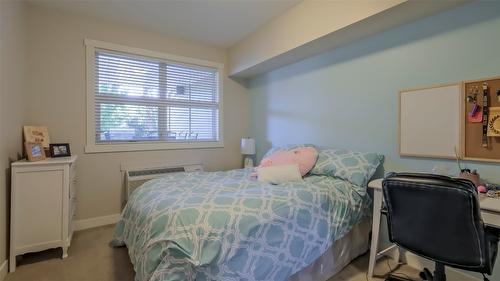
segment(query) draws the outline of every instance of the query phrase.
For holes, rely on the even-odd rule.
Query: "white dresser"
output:
[[[28,162],[23,160],[12,163],[11,196],[10,263],[10,272],[14,272],[16,267],[16,256],[30,252],[35,252],[53,248],[62,247],[62,258],[67,257],[67,251],[70,244],[73,232],[73,221],[76,204],[76,155],[71,157],[51,158],[36,162]]]

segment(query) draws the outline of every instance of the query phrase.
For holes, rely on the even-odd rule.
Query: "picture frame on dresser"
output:
[[[23,135],[24,139],[26,142],[35,143],[42,143],[42,144],[44,148],[48,148],[49,147],[50,139],[47,127],[43,126],[23,126]]]
[[[50,153],[51,157],[55,158],[60,157],[67,157],[71,156],[70,146],[69,143],[55,143],[49,145],[50,149]]]
[[[37,143],[25,142],[25,149],[27,158],[29,162],[40,161],[46,159],[44,148],[42,143]]]

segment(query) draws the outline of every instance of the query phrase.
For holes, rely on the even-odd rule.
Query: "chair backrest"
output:
[[[484,226],[481,218],[476,188],[469,180],[459,179],[435,175],[407,173],[394,173],[388,175],[383,182],[383,193],[386,204],[389,233],[389,239],[394,243],[416,254],[441,263],[455,267],[477,271],[490,271],[486,267],[490,267],[488,250],[485,244]]]

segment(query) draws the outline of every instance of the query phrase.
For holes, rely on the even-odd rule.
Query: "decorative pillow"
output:
[[[259,168],[265,167],[285,165],[298,165],[301,176],[306,175],[314,166],[318,157],[318,151],[313,147],[304,147],[300,148],[295,148],[291,150],[280,150],[265,158],[260,162]]]
[[[358,152],[340,149],[326,149],[320,151],[316,164],[311,171],[311,174],[332,176],[340,178],[359,186],[366,186],[368,182],[375,172],[377,168],[383,159],[383,156],[376,153],[368,153]]]
[[[274,166],[258,168],[257,171],[258,181],[266,182],[274,184],[278,184],[286,182],[296,181],[300,181],[302,178],[299,170],[299,166],[297,164],[293,165],[288,165]]]
[[[316,148],[315,145],[311,144],[288,144],[290,145],[275,147],[273,147],[268,150],[263,157],[264,158],[268,157],[274,153],[280,151],[287,151],[292,150],[297,148],[301,148],[310,147]]]

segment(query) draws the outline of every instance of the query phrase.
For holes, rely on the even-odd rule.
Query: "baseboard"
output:
[[[450,280],[473,281],[482,281],[482,277],[479,273],[477,276],[473,276],[474,273],[467,272],[456,269],[450,267],[446,267],[446,271],[447,279]],[[404,258],[406,258],[406,263],[410,266],[418,270],[421,270],[426,267],[433,271],[434,267],[434,263],[428,260],[409,252],[404,253]]]
[[[0,269],[0,281],[3,281],[7,275],[8,271],[8,260],[6,260],[1,264]]]
[[[120,214],[112,214],[114,215],[110,215],[93,218],[74,221],[74,230],[77,231],[107,225],[113,224],[117,223],[120,218]]]

